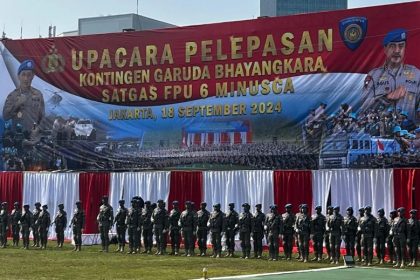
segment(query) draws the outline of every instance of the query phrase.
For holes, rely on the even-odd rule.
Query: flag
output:
[[[377,148],[378,146],[377,151],[377,153],[383,153],[385,149],[384,145],[378,138],[377,141]]]

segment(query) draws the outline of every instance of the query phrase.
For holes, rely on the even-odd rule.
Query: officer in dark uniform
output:
[[[151,203],[150,201],[145,201],[145,207],[142,211],[142,215],[143,229],[142,234],[143,232],[144,251],[141,253],[145,253],[150,254],[152,249],[153,243],[153,225],[151,219],[152,214],[153,212],[152,208]]]
[[[226,227],[226,232],[225,232],[227,252],[226,257],[234,257],[235,241],[235,237],[237,232],[236,227],[238,223],[239,214],[234,210],[235,204],[233,203],[229,203],[229,209],[226,214],[226,219],[225,223]]]
[[[8,204],[7,202],[3,202],[1,203],[0,218],[0,247],[2,248],[6,248],[7,244],[7,234],[9,226],[9,218],[8,211],[7,206],[8,208]]]
[[[179,253],[180,241],[181,241],[180,232],[179,220],[180,220],[181,213],[179,209],[179,202],[177,201],[172,201],[173,209],[170,211],[168,220],[169,224],[169,228],[171,243],[171,249],[173,251],[169,254],[174,255],[178,255]]]
[[[155,254],[156,255],[163,255],[166,253],[165,250],[166,238],[165,238],[167,230],[168,230],[168,215],[167,211],[164,206],[164,202],[161,198],[157,202],[157,206],[154,210],[152,214],[151,220],[153,224],[153,229],[155,237],[157,250]]]
[[[311,222],[312,224],[311,218],[308,214],[308,208],[307,204],[302,204],[301,207],[301,214],[297,216],[296,217],[295,227],[295,231],[299,239],[299,243],[301,255],[301,257],[300,261],[307,262],[308,262],[309,254],[309,240],[311,232]]]
[[[244,258],[246,259],[250,258],[251,244],[250,237],[251,239],[252,225],[252,215],[250,212],[250,206],[247,202],[241,205],[243,209],[242,213],[240,213],[237,226],[235,226],[239,232],[239,236],[241,243],[242,253],[242,257],[240,258]]]
[[[82,234],[85,224],[85,213],[83,209],[82,208],[82,201],[78,201],[74,204],[76,204],[76,208],[74,211],[72,219],[70,223],[70,224],[73,229],[73,237],[75,245],[75,247],[72,251],[81,251],[82,239]]]
[[[334,264],[339,264],[340,254],[341,238],[343,226],[343,222],[344,218],[343,217],[340,213],[340,207],[336,205],[333,209],[333,214],[329,216],[328,215],[326,227],[329,231],[330,238],[331,254],[332,259],[331,264],[336,263]]]
[[[406,248],[407,234],[407,220],[405,217],[405,207],[401,207],[397,209],[398,216],[394,220],[392,230],[393,236],[396,261],[395,267],[399,267],[403,268],[405,265]]]
[[[222,249],[221,240],[222,235],[225,231],[225,227],[224,223],[225,221],[225,217],[224,213],[220,210],[220,204],[218,203],[213,206],[213,210],[210,215],[210,217],[208,223],[208,227],[211,234],[211,241],[213,249],[213,253],[212,258],[220,258]]]
[[[114,217],[113,211],[113,207],[108,203],[108,196],[103,196],[102,201],[102,205],[100,206],[99,213],[97,216],[97,221],[99,226],[99,230],[101,239],[102,250],[99,252],[108,252],[109,250],[109,231],[113,223]]]
[[[359,230],[357,230],[356,237],[356,250],[359,262],[362,262],[362,256],[361,235],[361,231]],[[361,220],[364,216],[365,209],[363,208],[365,207],[360,207],[358,211],[359,211],[359,215],[357,219],[357,222],[359,226]]]
[[[29,241],[30,229],[32,225],[33,222],[32,215],[31,211],[29,209],[29,205],[27,204],[25,205],[24,206],[24,210],[22,211],[22,215],[20,219],[21,232],[22,236],[23,245],[23,249],[29,249]],[[42,238],[41,241],[42,243]]]
[[[206,255],[208,231],[207,224],[210,217],[210,212],[206,210],[207,203],[202,201],[200,205],[200,209],[197,213],[197,228],[196,235],[198,240],[198,244],[200,252],[200,256],[204,256]]]
[[[302,260],[301,257],[301,247],[299,243],[299,237],[297,233],[296,234],[296,229],[295,227],[294,237],[296,248],[297,246],[298,256],[295,258],[298,260]],[[302,205],[304,204],[299,204],[298,209],[299,209],[297,213],[295,215],[295,222],[298,217],[298,216],[302,214]]]
[[[40,246],[39,227],[37,221],[39,217],[41,210],[41,204],[40,202],[36,202],[35,204],[35,208],[33,211],[33,224],[32,228],[33,236],[33,243],[32,247],[40,247]]]
[[[262,242],[264,236],[264,232],[265,214],[261,211],[262,205],[260,204],[256,204],[255,207],[256,207],[256,211],[253,216],[252,223],[252,234],[254,250],[254,257],[260,259],[262,255],[262,249],[263,251]]]
[[[19,224],[22,215],[22,211],[19,208],[19,203],[17,202],[14,203],[14,208],[11,213],[10,215],[10,219],[12,227],[13,246],[19,247],[19,242],[20,236],[19,237],[20,226],[20,222]]]
[[[292,204],[286,204],[285,206],[286,212],[282,214],[283,224],[283,247],[286,260],[291,260],[292,255],[293,243],[294,231],[295,233],[294,227],[296,219],[295,216],[292,211]]]
[[[326,218],[322,213],[322,207],[319,205],[315,207],[316,212],[317,213],[312,216],[312,221],[311,230],[313,243],[314,253],[315,257],[311,260],[314,261],[320,261],[322,260],[323,250],[323,242],[325,231],[326,222]]]
[[[39,232],[41,245],[41,249],[46,249],[47,244],[48,240],[48,234],[49,228],[51,224],[51,219],[50,214],[48,211],[48,206],[44,204],[43,206],[42,204],[42,210],[39,216],[38,220],[39,228]],[[27,235],[28,240],[27,243],[29,243],[29,232]],[[21,221],[22,220],[24,216],[23,212]],[[22,231],[22,235],[24,235],[23,230]],[[21,222],[22,226],[23,229],[23,223]],[[25,245],[25,241],[24,239],[24,243]],[[29,205],[28,208],[29,210]]]
[[[388,230],[387,245],[389,257],[389,259],[388,263],[395,264],[395,251],[393,238],[394,238],[393,228],[394,226],[394,219],[395,219],[397,215],[397,211],[394,209],[390,211],[388,223]]]
[[[193,238],[192,241],[193,239],[192,253],[190,254],[195,255],[195,245],[197,240],[196,231],[194,227],[193,234]],[[191,209],[195,218],[195,222],[197,223],[197,212],[195,206],[195,204],[192,200],[191,203]],[[195,226],[196,228],[196,225]]]
[[[129,210],[127,211],[126,220],[125,222],[128,229],[129,241],[129,250],[126,254],[136,254],[137,252],[138,245],[137,243],[139,239],[137,236],[139,233],[138,231],[140,216],[139,210],[137,206],[138,202],[134,197],[131,201],[131,206]]]
[[[64,243],[64,231],[67,225],[67,214],[65,210],[64,209],[64,205],[59,203],[58,207],[59,209],[54,218],[55,229],[57,238],[57,246],[58,248],[62,248]]]
[[[418,248],[420,237],[420,222],[417,218],[417,210],[415,209],[411,209],[410,212],[410,218],[407,223],[407,236],[408,252],[410,259],[410,266],[415,267],[417,264]]]
[[[187,257],[193,256],[194,242],[193,238],[195,227],[196,229],[197,222],[195,214],[192,210],[192,206],[190,201],[186,201],[185,204],[185,209],[181,214],[179,221],[179,225],[181,228],[182,233],[184,241],[185,252],[185,256],[189,256]]]
[[[360,221],[358,228],[361,232],[362,242],[362,248],[364,259],[364,264],[370,266],[372,265],[373,253],[373,249],[374,239],[376,238],[377,228],[376,218],[371,214],[371,206],[366,206],[364,216]]]
[[[348,207],[346,211],[346,216],[344,217],[343,228],[344,239],[346,248],[346,255],[351,255],[354,259],[355,253],[355,242],[358,225],[357,219],[353,216],[354,211],[352,207]]]
[[[114,223],[116,224],[116,228],[118,244],[118,248],[115,252],[124,252],[124,249],[126,241],[126,233],[127,229],[126,220],[128,212],[128,210],[125,206],[125,200],[119,200],[119,207],[115,216]],[[138,216],[138,211],[137,214]]]
[[[326,227],[324,236],[324,240],[327,253],[327,257],[324,259],[331,261],[333,260],[331,256],[331,252],[330,235],[330,229]],[[328,206],[327,209],[326,217],[326,221],[328,221],[329,216],[333,215],[333,206]]]
[[[266,232],[269,249],[269,256],[268,261],[277,261],[279,256],[279,238],[283,231],[283,225],[282,216],[278,214],[278,210],[277,205],[271,205],[270,208],[270,213],[266,215],[265,225],[264,228]]]
[[[383,208],[379,209],[378,210],[377,224],[376,245],[376,256],[377,254],[379,264],[383,264],[384,263],[385,255],[385,250],[386,252],[385,246],[386,240],[388,236],[389,232],[389,227],[388,220],[384,217],[385,213]]]

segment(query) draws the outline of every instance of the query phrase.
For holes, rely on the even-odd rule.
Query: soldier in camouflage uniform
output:
[[[179,209],[179,202],[177,201],[172,201],[173,209],[170,211],[168,220],[169,224],[169,228],[171,243],[171,251],[172,249],[171,255],[178,255],[179,253],[180,242],[181,240],[179,222],[181,214],[180,210]]]
[[[357,230],[356,237],[356,250],[359,262],[362,262],[362,256],[361,235],[361,231],[359,230]],[[358,211],[359,211],[359,217],[357,218],[357,222],[359,225],[361,220],[364,216],[364,214],[365,210],[364,207],[360,207]]]
[[[7,234],[9,226],[9,222],[8,207],[8,203],[6,202],[2,202],[1,206],[0,215],[0,247],[2,248],[6,248],[7,244]]]
[[[195,246],[193,236],[195,234],[195,230],[197,223],[196,217],[195,214],[192,209],[192,205],[190,201],[186,201],[185,204],[185,210],[181,213],[179,221],[179,225],[181,228],[182,234],[184,241],[185,252],[185,256],[193,256],[194,252],[193,251]]]
[[[417,218],[417,210],[415,209],[411,209],[410,212],[410,218],[407,223],[407,236],[408,252],[410,259],[410,266],[415,267],[417,264],[418,248],[420,237],[420,222]]]
[[[141,253],[146,253],[150,255],[153,244],[153,225],[151,221],[151,217],[153,212],[150,201],[146,201],[145,203],[145,207],[142,211],[141,219],[142,221],[142,230],[144,246],[144,251]]]
[[[353,216],[354,211],[352,207],[348,207],[346,211],[346,216],[344,217],[343,228],[343,232],[346,250],[346,255],[351,255],[354,259],[355,253],[355,242],[358,225],[357,219]]]
[[[255,207],[256,207],[256,211],[253,216],[252,223],[252,234],[254,250],[254,257],[260,259],[262,255],[262,251],[263,249],[262,245],[262,241],[264,237],[264,231],[265,215],[261,210],[262,205],[260,204],[256,204]]]
[[[248,203],[244,203],[243,205],[242,203],[243,211],[239,216],[238,222],[237,226],[235,226],[239,232],[241,244],[242,252],[242,257],[240,258],[244,258],[246,259],[250,258],[251,244],[250,237],[251,239],[252,225],[252,215],[250,212],[250,206]]]
[[[81,206],[83,206],[82,205],[81,201],[78,201],[74,204],[76,204],[76,208],[74,211],[72,219],[70,223],[73,229],[73,236],[75,247],[72,251],[81,251],[82,239],[82,234],[85,224],[85,213]]]
[[[394,235],[393,234],[394,219],[395,219],[397,215],[397,211],[394,209],[390,211],[388,223],[388,230],[387,245],[389,257],[389,259],[388,263],[395,264],[395,252],[393,240]]]
[[[340,207],[336,205],[333,209],[333,215],[328,216],[327,220],[326,227],[329,231],[330,238],[331,254],[332,259],[331,263],[334,264],[332,263],[339,264],[340,254],[341,238],[343,226],[343,222],[344,218],[343,217],[339,212],[340,212]]]
[[[306,204],[302,204],[301,208],[302,210],[301,214],[296,217],[295,228],[295,230],[299,239],[299,243],[301,254],[301,260],[299,261],[308,262],[309,254],[309,240],[311,232],[311,222],[312,224],[311,218],[308,214],[308,207]]]
[[[63,247],[64,239],[64,231],[67,225],[67,214],[65,210],[64,212],[64,205],[59,203],[58,207],[59,209],[55,217],[54,216],[54,221],[57,239],[57,247],[61,248]]]
[[[20,218],[19,222],[21,229],[22,238],[23,244],[23,249],[29,249],[29,240],[30,230],[33,222],[32,215],[32,214],[29,209],[29,205],[25,204],[27,205],[24,205],[24,209]]]
[[[166,253],[165,250],[166,238],[165,238],[167,230],[168,230],[168,215],[167,211],[164,206],[164,201],[160,199],[157,202],[157,208],[153,211],[152,215],[151,220],[153,224],[153,229],[155,237],[157,249],[155,255],[162,255]]]
[[[129,250],[126,254],[135,254],[137,253],[138,243],[137,245],[138,239],[138,230],[140,218],[140,214],[137,206],[138,202],[136,199],[132,199],[131,202],[131,206],[126,215],[126,220],[125,222],[128,229],[129,241]]]
[[[331,252],[330,235],[330,229],[326,227],[324,236],[324,240],[327,253],[327,255],[325,259],[326,260],[332,261]],[[333,206],[328,206],[327,209],[326,217],[326,221],[328,221],[328,217],[332,215],[333,215]]]
[[[213,207],[213,211],[211,212],[210,217],[208,223],[208,227],[211,234],[211,241],[213,249],[213,253],[212,257],[220,258],[221,254],[222,247],[221,242],[221,237],[225,230],[225,224],[224,226],[225,219],[224,214],[220,209],[220,204],[215,204]]]
[[[48,205],[42,205],[42,210],[39,216],[38,221],[40,239],[41,245],[41,249],[46,249],[47,244],[48,240],[48,234],[49,228],[51,224],[51,219],[50,214],[47,209],[48,209]],[[27,241],[29,244],[29,232],[28,235],[28,241]],[[22,235],[24,235],[23,230],[23,229],[22,230]],[[25,214],[22,214],[22,219],[24,215]],[[22,224],[22,228],[23,228],[23,222]],[[25,240],[24,243],[25,245]]]
[[[126,233],[127,229],[126,220],[128,211],[126,207],[125,206],[125,200],[119,200],[119,207],[115,216],[114,223],[116,224],[116,228],[118,244],[118,249],[116,249],[116,252],[124,252],[126,241]]]
[[[384,216],[385,213],[383,208],[382,208],[378,210],[377,224],[376,245],[376,254],[378,258],[379,262],[379,264],[383,264],[384,263],[385,255],[385,250],[386,252],[385,246],[386,240],[388,236],[389,232],[389,226],[388,221]]]
[[[229,203],[229,210],[226,214],[226,219],[225,224],[226,228],[226,232],[225,232],[227,252],[226,257],[234,257],[235,241],[235,237],[237,232],[235,227],[238,223],[238,219],[239,217],[238,213],[234,210],[235,204],[233,203]]]
[[[292,204],[286,204],[285,206],[286,212],[282,214],[283,224],[283,247],[286,260],[291,260],[292,255],[293,243],[294,231],[295,233],[294,227],[296,219],[295,216],[292,211]]]
[[[10,220],[12,228],[12,230],[13,246],[19,247],[19,241],[20,237],[19,234],[20,228],[20,224],[19,224],[22,214],[21,210],[19,208],[19,203],[17,202],[14,203],[14,208],[11,213],[10,216]]]
[[[206,210],[207,203],[203,201],[200,205],[200,209],[197,213],[197,228],[196,235],[198,240],[198,244],[200,252],[200,256],[204,256],[206,255],[207,245],[207,241],[208,231],[207,224],[210,217],[210,212]]]
[[[102,201],[102,205],[100,206],[99,213],[97,216],[97,221],[99,226],[99,230],[101,239],[102,250],[99,251],[102,252],[108,252],[109,250],[109,231],[111,228],[114,219],[113,208],[108,202],[108,196],[103,196]]]
[[[278,214],[278,210],[277,205],[271,205],[270,208],[270,213],[266,215],[265,224],[264,228],[267,234],[268,243],[269,249],[269,256],[268,261],[277,261],[279,256],[279,238],[283,231],[283,225],[282,216]]]
[[[312,221],[311,230],[313,243],[314,253],[315,257],[311,260],[314,261],[320,261],[322,260],[323,250],[323,241],[325,232],[326,218],[321,212],[322,212],[322,207],[318,205],[318,206],[315,207],[316,212],[317,213],[312,216]]]
[[[375,218],[371,213],[371,206],[365,206],[365,213],[358,226],[358,228],[361,232],[362,240],[362,248],[364,259],[364,264],[370,266],[372,265],[373,253],[373,241],[376,237],[377,229],[377,222]]]
[[[40,202],[36,202],[35,204],[35,208],[33,211],[33,224],[32,228],[33,236],[33,243],[32,247],[40,247],[40,243],[39,228],[37,221],[39,217],[41,210],[41,204]]]
[[[405,266],[406,247],[407,231],[407,220],[405,217],[405,208],[401,207],[397,209],[398,216],[394,220],[393,226],[391,230],[394,237],[393,239],[394,243],[395,255],[396,259],[396,263],[393,267],[401,267],[401,268]]]

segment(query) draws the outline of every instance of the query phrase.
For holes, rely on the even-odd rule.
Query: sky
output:
[[[137,0],[18,0],[0,0],[0,35],[4,31],[7,37],[13,39],[26,38],[48,37],[48,27],[52,25],[56,26],[56,35],[68,31],[77,30],[79,18],[93,17],[137,12]],[[179,26],[195,25],[200,24],[241,20],[257,18],[259,14],[260,0],[139,0],[139,14]],[[353,8],[389,4],[405,2],[413,2],[413,0],[348,0],[348,8]]]

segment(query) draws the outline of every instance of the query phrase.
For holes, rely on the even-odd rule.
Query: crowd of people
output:
[[[284,213],[279,212],[277,205],[271,205],[269,214],[262,213],[262,204],[256,204],[254,214],[250,210],[250,205],[243,202],[241,213],[236,212],[234,203],[229,203],[229,209],[222,213],[220,204],[213,205],[213,212],[208,212],[206,202],[201,202],[199,210],[195,209],[193,202],[187,201],[182,212],[178,201],[172,201],[172,210],[168,211],[163,200],[152,203],[136,196],[131,199],[131,208],[125,208],[125,200],[119,200],[119,206],[115,213],[108,201],[108,197],[104,195],[97,217],[97,221],[101,238],[101,252],[108,252],[111,241],[108,234],[115,225],[116,233],[117,252],[132,254],[142,253],[152,254],[154,238],[156,245],[155,255],[165,255],[170,240],[171,255],[180,255],[181,239],[184,245],[184,256],[207,256],[207,240],[210,235],[212,247],[211,257],[218,258],[222,257],[222,235],[226,243],[226,257],[235,257],[235,237],[239,235],[241,250],[241,258],[246,259],[251,258],[251,239],[253,244],[253,257],[259,259],[263,257],[263,238],[268,243],[268,260],[273,261],[279,260],[279,249],[282,244],[285,260],[291,260],[293,245],[297,246],[299,255],[298,259],[303,262],[309,262],[309,248],[311,239],[315,255],[310,261],[328,260],[333,264],[339,264],[341,244],[344,240],[347,256],[357,257],[361,265],[373,266],[374,248],[375,244],[378,264],[384,264],[387,246],[389,262],[395,267],[416,266],[420,236],[420,222],[417,218],[417,209],[410,209],[410,219],[405,218],[405,209],[392,210],[386,219],[384,209],[378,209],[376,217],[372,215],[372,206],[360,207],[358,217],[354,216],[353,207],[347,207],[345,216],[340,215],[340,206],[327,207],[327,214],[323,215],[321,206],[315,206],[316,213],[311,216],[307,204],[300,204],[298,213],[294,213],[292,204],[286,204]],[[82,241],[81,235],[85,226],[85,213],[79,200],[69,225],[63,203],[58,205],[59,210],[51,221],[48,206],[35,203],[35,208],[32,212],[27,204],[20,210],[19,203],[15,202],[13,211],[9,214],[7,203],[3,201],[0,213],[0,246],[6,249],[8,227],[11,226],[13,235],[13,246],[19,246],[19,231],[21,232],[24,249],[29,249],[29,238],[31,230],[33,235],[33,247],[46,248],[49,228],[54,223],[57,236],[57,247],[63,247],[64,239],[64,231],[67,226],[72,226],[75,247],[73,251],[81,251]],[[128,251],[125,251],[126,242],[126,233],[128,233]],[[194,252],[197,243],[199,254]],[[324,257],[324,245],[328,254]],[[409,260],[405,259],[407,249]]]

